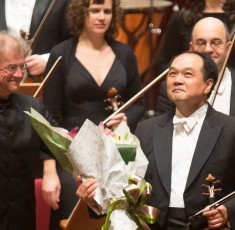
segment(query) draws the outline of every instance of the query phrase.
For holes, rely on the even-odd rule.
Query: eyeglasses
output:
[[[207,42],[208,41],[201,39],[197,39],[195,43],[193,43],[197,48],[198,49],[201,51],[205,50],[206,47],[208,43],[210,44],[211,48],[215,50],[218,49],[222,48],[222,45],[228,41],[223,41],[219,39],[212,39],[211,41]]]
[[[13,64],[9,65],[6,67],[0,68],[0,70],[6,70],[12,74],[15,74],[17,72],[18,68],[19,68],[21,72],[25,72],[27,68],[27,65],[24,63],[20,64],[16,65],[18,64]]]

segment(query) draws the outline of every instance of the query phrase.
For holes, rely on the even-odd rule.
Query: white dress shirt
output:
[[[230,114],[230,108],[231,94],[232,80],[231,75],[231,71],[227,68],[226,68],[221,82],[213,105],[213,108],[218,111],[228,115]],[[208,100],[208,101],[211,105],[212,100],[212,96],[214,92],[214,90]]]
[[[9,33],[17,37],[21,37],[20,33],[20,29],[27,33],[29,33],[32,17],[35,4],[36,0],[5,0],[5,13],[7,29]],[[46,53],[40,55],[42,59],[46,62],[48,61],[50,53]]]
[[[205,118],[208,107],[208,104],[205,104],[191,115],[189,118],[191,120],[195,119],[195,125],[191,126],[191,130],[184,128],[183,124],[174,124],[173,139],[172,146],[172,165],[171,180],[170,207],[183,208],[185,207],[183,196],[188,176],[192,160],[196,146],[203,122]],[[176,113],[175,118],[183,118],[183,117],[176,108]],[[175,117],[172,122],[174,123]]]
[[[6,19],[7,29],[11,34],[15,36],[20,37],[20,31],[21,29],[28,33],[29,32],[32,16],[36,0],[5,0],[5,13]]]

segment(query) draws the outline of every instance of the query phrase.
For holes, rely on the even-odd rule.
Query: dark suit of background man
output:
[[[26,60],[29,71],[31,75],[38,75],[43,73],[49,56],[47,55],[41,56],[43,54],[48,54],[53,46],[61,42],[69,37],[69,34],[66,21],[65,14],[66,10],[69,0],[56,0],[53,8],[47,20],[35,42],[33,49],[33,54],[40,54],[40,56],[35,56],[35,55],[28,58]],[[0,0],[0,30],[6,30],[15,36],[20,37],[20,29],[24,29],[27,33],[31,34],[29,38],[33,37],[36,31],[52,0],[26,0],[22,1],[4,0]],[[10,30],[13,25],[14,29]],[[25,26],[26,29],[21,28]]]
[[[220,72],[231,43],[229,40],[229,35],[227,29],[223,23],[218,19],[211,17],[206,18],[202,19],[196,23],[193,29],[192,36],[190,44],[190,50],[206,53],[208,53],[215,62]],[[221,83],[212,108],[229,115],[235,116],[235,70],[229,66],[227,66]],[[157,110],[160,113],[171,110],[175,105],[171,102],[169,100],[166,93],[166,85],[165,80],[161,86],[160,94],[158,99]]]
[[[146,175],[147,182],[150,182],[153,188],[153,193],[151,204],[161,210],[160,215],[156,224],[151,227],[155,230],[167,230],[186,229],[186,224],[189,217],[205,207],[209,204],[209,198],[201,195],[205,190],[201,187],[209,173],[222,182],[220,186],[223,190],[215,195],[215,200],[219,199],[235,190],[235,118],[216,111],[206,102],[211,90],[217,79],[217,69],[215,64],[207,54],[193,53],[185,53],[176,57],[171,64],[169,72],[166,80],[167,86],[167,92],[170,99],[176,106],[176,110],[141,122],[137,127],[136,134],[140,141],[141,146],[149,161],[149,166]],[[232,199],[223,205],[213,210],[205,211],[202,218],[193,223],[192,228],[199,230],[205,227],[216,228],[224,226],[230,221],[232,228],[235,229],[235,199]]]

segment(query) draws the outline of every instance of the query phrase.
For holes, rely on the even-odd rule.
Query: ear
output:
[[[213,85],[214,81],[211,77],[210,80],[209,78],[206,82],[206,86],[207,84],[205,91],[206,94],[209,94]]]
[[[191,41],[189,44],[189,51],[194,51],[193,43]]]
[[[232,43],[230,40],[228,43],[227,41],[226,47],[226,51],[228,51],[230,46],[231,46],[231,42]]]

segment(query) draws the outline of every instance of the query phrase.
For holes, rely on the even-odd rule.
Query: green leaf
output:
[[[136,145],[126,144],[116,144],[117,148],[118,148],[119,152],[123,159],[126,165],[127,164],[131,161],[135,161],[136,153]]]

